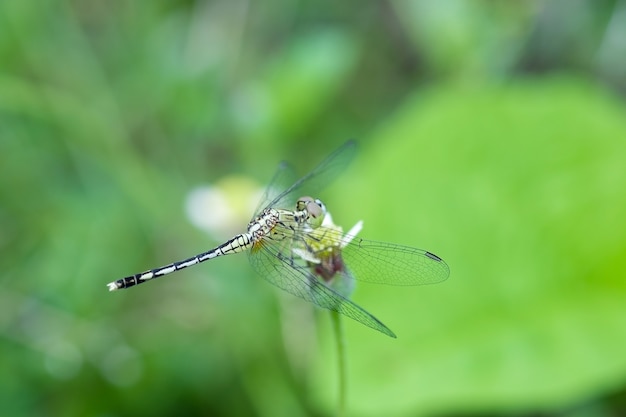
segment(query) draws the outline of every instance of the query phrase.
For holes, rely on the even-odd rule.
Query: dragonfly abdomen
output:
[[[220,256],[241,252],[249,248],[252,244],[252,236],[248,233],[244,233],[236,236],[218,247],[184,260],[175,262],[162,267],[150,270],[120,279],[108,284],[109,290],[112,291],[131,287],[161,276],[167,275],[174,272]]]

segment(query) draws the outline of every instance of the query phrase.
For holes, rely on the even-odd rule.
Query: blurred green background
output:
[[[0,5],[0,403],[1,415],[118,416],[190,415],[217,416],[333,416],[337,397],[336,358],[328,314],[275,289],[253,273],[244,255],[222,258],[136,289],[108,294],[105,283],[205,251],[224,239],[225,230],[195,228],[185,206],[193,190],[209,185],[227,205],[205,204],[206,217],[222,221],[224,208],[244,212],[229,221],[243,231],[255,205],[240,196],[258,194],[280,160],[290,160],[302,175],[348,138],[359,138],[360,154],[349,170],[322,195],[337,222],[346,228],[363,218],[365,237],[416,246],[439,254],[451,265],[451,278],[443,284],[417,288],[359,285],[353,298],[399,334],[395,341],[347,319],[350,416],[626,416],[626,103],[626,2],[622,1],[287,1],[32,1],[3,0]]]

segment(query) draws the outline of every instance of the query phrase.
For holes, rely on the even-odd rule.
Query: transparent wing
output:
[[[283,192],[296,182],[297,177],[291,165],[287,162],[283,161],[279,165],[276,171],[267,186],[263,194],[255,211],[255,217]]]
[[[376,330],[395,338],[395,334],[379,320],[359,306],[328,287],[314,276],[302,260],[291,256],[289,249],[289,238],[278,242],[268,237],[250,252],[249,257],[251,263],[255,270],[268,281],[274,285],[294,295],[312,303],[320,307],[340,313]]]
[[[408,286],[432,284],[446,280],[450,274],[449,267],[445,261],[433,253],[420,249],[391,243],[372,241],[344,234],[336,230],[320,227],[309,234],[308,239],[319,239],[323,236],[323,242],[342,242],[343,248],[341,252],[344,263],[352,273],[353,278],[360,281],[381,284]]]
[[[265,205],[261,209],[268,207],[291,208],[296,199],[305,195],[309,195],[315,198],[319,192],[333,181],[345,168],[349,164],[356,154],[356,142],[352,140],[345,143],[331,154],[308,174],[298,180],[272,199]],[[274,194],[273,192],[265,192],[270,196]],[[278,177],[283,180],[282,174]]]

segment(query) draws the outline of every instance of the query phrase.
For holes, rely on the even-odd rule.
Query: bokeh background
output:
[[[207,250],[246,225],[259,194],[280,160],[289,160],[302,175],[348,138],[360,140],[357,160],[321,196],[344,228],[364,219],[363,237],[426,248],[448,260],[452,276],[443,284],[414,288],[359,285],[353,298],[399,334],[396,341],[346,319],[350,416],[626,416],[626,1],[334,1],[244,0],[131,2],[98,0],[42,1],[1,0],[0,9],[0,409],[1,415],[118,416],[191,415],[216,416],[329,416],[335,414],[337,395],[336,353],[328,314],[277,290],[252,272],[245,255],[226,257],[128,291],[108,293],[105,285],[110,281]]]

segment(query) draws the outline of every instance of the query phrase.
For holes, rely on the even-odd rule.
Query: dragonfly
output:
[[[333,182],[354,158],[357,149],[356,142],[352,140],[342,145],[306,175],[297,180],[290,165],[282,162],[265,191],[246,232],[237,235],[216,247],[187,259],[126,277],[107,284],[110,291],[129,288],[218,257],[248,251],[250,264],[260,275],[272,284],[319,307],[339,313],[396,339],[395,333],[373,315],[350,299],[356,280],[369,283],[408,286],[438,283],[447,279],[451,270],[442,258],[429,251],[391,243],[373,241],[357,237],[363,222],[359,222],[349,231],[344,233],[342,228],[333,222],[331,214],[320,199],[311,197]]]

